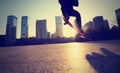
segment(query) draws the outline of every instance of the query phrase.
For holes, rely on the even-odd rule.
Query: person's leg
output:
[[[64,21],[65,21],[64,25],[68,24],[70,16],[69,18],[69,16],[66,12],[64,15]]]
[[[63,18],[65,22],[64,24],[67,24],[69,22],[69,18],[70,18],[68,14],[68,11],[66,9],[62,8],[61,9],[62,13],[64,17]]]
[[[79,12],[75,10],[71,10],[70,12],[69,10],[69,16],[75,16],[76,18],[76,24],[79,29],[80,31],[81,29],[81,23],[82,25],[81,20],[81,16]]]

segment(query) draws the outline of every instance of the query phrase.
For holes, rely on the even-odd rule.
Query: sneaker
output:
[[[84,34],[84,33],[83,29],[79,29],[80,33],[83,34]]]
[[[65,22],[64,25],[68,24],[69,23]]]

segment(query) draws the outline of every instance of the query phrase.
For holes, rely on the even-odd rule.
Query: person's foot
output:
[[[82,28],[78,30],[80,31],[80,33],[84,35],[84,32]]]
[[[84,31],[81,29],[79,29],[77,35],[76,33],[76,37],[86,38]]]
[[[65,22],[64,25],[68,24],[69,22],[69,18],[63,18]]]
[[[86,37],[85,36],[81,34],[77,34],[76,37],[76,38],[80,38],[85,39]]]
[[[65,22],[64,25],[68,24],[69,23]]]

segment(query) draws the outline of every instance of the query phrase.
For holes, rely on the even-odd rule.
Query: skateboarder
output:
[[[72,16],[76,17],[76,21],[78,29],[81,31],[82,30],[81,27],[81,17],[79,12],[73,9],[73,6],[79,6],[78,0],[59,0],[59,2],[61,6],[61,10],[64,17],[67,21],[65,21],[65,23],[66,25],[69,21],[70,16]]]

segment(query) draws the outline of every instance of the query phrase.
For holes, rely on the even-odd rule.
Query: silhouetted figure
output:
[[[67,19],[68,22],[70,17],[71,16],[75,16],[76,18],[77,27],[81,30],[81,17],[78,11],[74,10],[73,7],[74,6],[79,6],[78,0],[59,0],[59,2],[61,6],[61,10],[63,15],[65,19]],[[66,22],[65,22],[66,24],[68,23]]]

